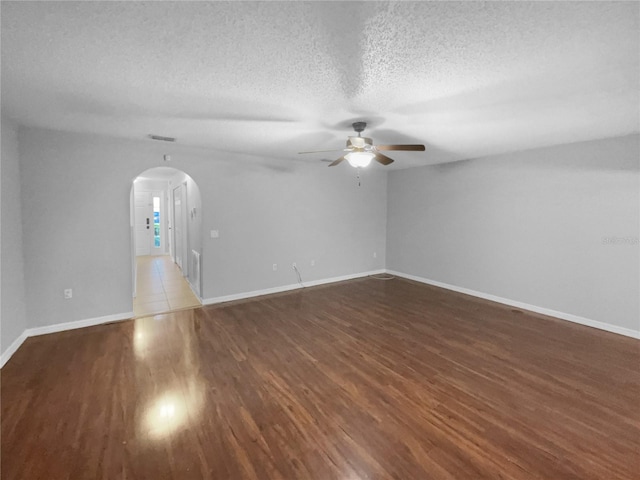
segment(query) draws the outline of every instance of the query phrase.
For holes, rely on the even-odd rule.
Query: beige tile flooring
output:
[[[137,275],[136,296],[133,303],[135,316],[139,317],[199,306],[202,305],[192,291],[181,271],[169,256],[137,256]]]

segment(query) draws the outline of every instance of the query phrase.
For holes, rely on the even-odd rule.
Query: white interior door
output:
[[[184,276],[186,277],[190,275],[190,245],[188,232],[189,214],[189,204],[187,192],[187,183],[183,182],[181,190],[182,199],[181,203],[182,209],[181,221],[182,223],[181,227],[182,241],[182,254],[183,264],[181,268]]]
[[[166,211],[165,216],[166,223],[165,226],[165,236],[166,240],[165,245],[165,252],[170,255],[175,262],[175,257],[173,251],[172,225],[172,214],[170,192],[168,188],[164,193],[165,197],[164,199],[165,211]]]
[[[137,256],[146,255],[150,255],[150,248],[152,240],[152,224],[153,208],[151,192],[135,192],[135,211],[134,215],[135,219],[136,253]]]
[[[182,186],[179,186],[173,189],[173,199],[174,203],[173,214],[174,218],[172,228],[174,240],[173,243],[173,247],[175,258],[175,262],[182,270],[184,257],[183,246],[183,209]]]

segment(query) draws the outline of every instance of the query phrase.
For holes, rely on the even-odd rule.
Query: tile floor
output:
[[[134,316],[139,317],[199,306],[202,305],[192,291],[181,271],[169,256],[138,256],[137,261],[137,295],[134,299]]]

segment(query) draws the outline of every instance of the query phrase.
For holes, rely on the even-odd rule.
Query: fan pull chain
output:
[[[360,178],[360,167],[357,167],[356,170],[357,176],[356,176],[358,183],[358,187],[362,186],[361,185]]]

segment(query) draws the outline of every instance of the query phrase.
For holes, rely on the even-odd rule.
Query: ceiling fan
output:
[[[388,165],[395,161],[380,152],[382,151],[424,151],[426,146],[417,144],[411,145],[380,145],[374,146],[371,138],[367,138],[360,135],[366,127],[366,122],[355,122],[352,125],[358,136],[349,136],[346,143],[346,148],[342,150],[330,150],[299,152],[299,154],[318,153],[340,151],[348,152],[342,156],[329,164],[329,167],[335,166],[345,160],[353,167],[367,167],[373,159],[384,165]]]

